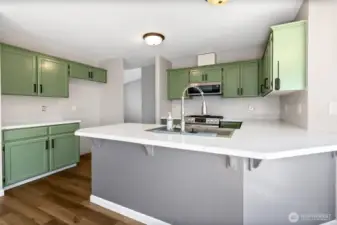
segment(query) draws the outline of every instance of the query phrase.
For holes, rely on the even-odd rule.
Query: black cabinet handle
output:
[[[265,78],[264,81],[264,85],[265,89],[269,89],[268,86],[268,79],[270,78]]]
[[[45,145],[46,143],[45,147],[47,151],[49,148],[49,141],[47,139]]]
[[[43,87],[41,83],[40,86],[40,93],[43,93]]]
[[[205,74],[205,81],[209,80],[208,79],[208,74]]]
[[[264,93],[263,89],[264,91],[264,85],[262,83],[260,86],[260,93],[263,94]]]
[[[90,72],[88,72],[88,77],[91,78]]]
[[[53,138],[51,141],[51,146],[54,150],[55,145],[54,140]]]
[[[278,75],[277,78],[275,80],[275,90],[280,90],[281,82],[279,76],[280,78],[280,63],[279,60],[277,66],[279,67],[277,69],[278,73],[277,71]]]
[[[240,88],[237,88],[237,95],[240,95]]]
[[[37,84],[33,84],[33,87],[34,93],[37,93]]]
[[[242,87],[241,90],[241,95],[243,95],[243,91],[244,92]]]

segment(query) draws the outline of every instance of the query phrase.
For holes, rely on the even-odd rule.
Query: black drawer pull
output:
[[[43,87],[41,83],[40,86],[40,93],[43,93]]]
[[[52,139],[51,142],[51,146],[54,150],[55,146],[54,139]]]

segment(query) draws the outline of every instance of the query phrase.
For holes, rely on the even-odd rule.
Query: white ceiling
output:
[[[98,62],[109,58],[123,57],[130,68],[146,64],[153,59],[155,55],[161,55],[169,59],[209,52],[243,48],[261,45],[265,43],[270,25],[293,21],[302,3],[302,0],[231,0],[225,6],[213,6],[208,4],[203,0],[114,0],[106,1],[102,0],[90,1],[73,0],[63,1],[52,0],[38,1],[23,1],[11,0],[6,3],[0,2],[0,10],[3,16],[2,23],[2,39],[6,42],[12,42],[20,36],[21,40],[25,40],[25,35],[32,37],[45,45],[53,46],[58,55],[84,56],[92,61]],[[167,37],[162,45],[155,47],[146,46],[142,39],[142,35],[147,32],[161,32]],[[26,38],[33,42],[33,38]],[[32,43],[25,43],[25,45],[32,45]]]

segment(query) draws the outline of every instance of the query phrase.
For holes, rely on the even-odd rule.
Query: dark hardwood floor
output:
[[[14,188],[5,192],[5,197],[0,198],[0,225],[71,225],[75,224],[86,225],[140,225],[140,223],[116,213],[110,211],[89,202],[89,197],[91,193],[91,155],[89,154],[81,157],[81,161],[78,166],[37,181]]]

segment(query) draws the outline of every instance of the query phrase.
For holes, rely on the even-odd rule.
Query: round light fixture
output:
[[[228,0],[206,0],[206,2],[207,2],[214,5],[222,5],[228,2]]]
[[[151,32],[152,33],[147,33],[143,35],[143,39],[145,40],[146,44],[150,45],[151,46],[155,46],[161,44],[164,39],[165,39],[164,35],[163,35],[159,33]]]

